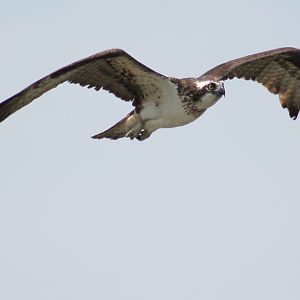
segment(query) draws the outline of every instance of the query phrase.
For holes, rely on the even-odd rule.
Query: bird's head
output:
[[[194,82],[196,83],[195,84],[199,94],[201,95],[201,100],[202,104],[206,106],[206,108],[207,108],[216,103],[221,97],[226,95],[225,94],[224,83],[220,81],[209,80],[201,81],[202,80],[198,80]]]
[[[195,83],[197,88],[203,92],[203,96],[205,94],[212,94],[220,97],[225,95],[224,83],[221,81],[217,81],[209,80],[201,81],[197,80]]]

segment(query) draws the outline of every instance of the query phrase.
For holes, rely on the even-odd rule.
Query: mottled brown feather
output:
[[[77,84],[98,90],[103,89],[108,91],[125,101],[134,101],[134,105],[138,106],[141,100],[147,93],[151,93],[160,82],[166,78],[166,77],[150,69],[136,60],[124,51],[120,49],[113,49],[101,52],[66,66],[48,75],[27,87],[22,91],[1,103],[0,106],[0,122],[5,119],[13,113],[32,102],[35,99],[64,82],[68,82]]]
[[[287,108],[291,118],[296,119],[300,109],[300,49],[286,47],[288,48],[280,48],[255,54],[232,60],[217,66],[199,77],[200,80],[205,80],[209,79],[214,80],[224,80],[236,78],[240,78],[248,80],[253,80],[264,85],[272,94],[279,94],[280,101],[283,108]]]

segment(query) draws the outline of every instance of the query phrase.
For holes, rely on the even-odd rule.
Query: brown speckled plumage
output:
[[[217,66],[197,78],[186,78],[180,79],[164,76],[152,70],[139,62],[121,49],[113,49],[101,52],[66,66],[48,75],[32,84],[19,93],[0,103],[0,122],[46,92],[65,82],[72,83],[97,90],[105,90],[126,101],[131,101],[135,109],[115,125],[106,131],[94,136],[94,138],[107,138],[116,139],[122,137],[136,138],[140,140],[147,139],[157,128],[182,126],[196,119],[208,108],[217,102],[225,92],[222,81],[229,79],[238,78],[255,81],[263,85],[273,94],[279,94],[280,101],[283,108],[287,108],[291,118],[296,119],[300,109],[300,50],[295,48],[281,48],[255,54],[232,60]],[[215,86],[209,88],[211,81]]]
[[[182,79],[172,78],[171,80],[175,85],[176,83],[178,94],[179,94],[184,108],[187,114],[190,114],[197,118],[206,110],[204,109],[199,109],[196,104],[208,91],[204,88],[205,89],[199,89],[195,84],[195,80],[192,78],[186,78]]]
[[[134,101],[135,106],[138,106],[143,95],[149,88],[151,89],[156,80],[165,78],[166,77],[148,68],[120,49],[112,49],[99,53],[78,61],[60,69],[48,75],[29,86],[19,93],[8,99],[0,104],[0,122],[7,118],[7,117],[51,89],[66,81],[97,90],[103,89],[108,91],[125,101]]]
[[[295,48],[280,48],[247,56],[224,63],[208,71],[198,78],[201,80],[209,79],[214,80],[224,80],[238,78],[257,81],[266,87],[272,94],[279,94],[280,101],[283,108],[287,108],[291,118],[296,119],[300,109],[300,50]]]

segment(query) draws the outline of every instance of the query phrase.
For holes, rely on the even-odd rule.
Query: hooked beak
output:
[[[224,96],[225,98],[225,92],[224,83],[222,82],[221,86],[216,90],[217,94],[221,96]]]

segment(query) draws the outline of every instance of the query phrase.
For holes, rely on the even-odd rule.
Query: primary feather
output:
[[[204,113],[208,108],[216,103],[225,93],[223,81],[235,78],[250,79],[262,84],[271,92],[279,95],[282,106],[288,109],[291,118],[296,119],[300,109],[300,50],[295,48],[280,48],[247,56],[229,61],[215,67],[197,78],[189,78],[179,79],[165,76],[154,71],[138,61],[121,49],[113,49],[101,52],[66,66],[48,75],[32,84],[20,92],[0,104],[0,122],[45,93],[64,82],[69,82],[97,90],[106,90],[123,100],[132,102],[135,109],[111,128],[93,137],[98,139],[105,138],[117,139],[123,137],[135,138],[139,140],[147,139],[156,129],[181,126],[192,122]]]

